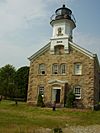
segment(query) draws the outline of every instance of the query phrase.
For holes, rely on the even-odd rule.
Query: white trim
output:
[[[82,75],[82,63],[74,63],[74,75]],[[79,66],[79,68],[76,67]]]
[[[60,84],[58,83],[63,84],[68,83],[68,81],[64,81],[55,79],[53,80],[49,80],[48,83],[51,84],[56,84],[54,83],[58,84],[56,83]]]
[[[60,89],[61,91],[61,87],[54,87],[51,89],[57,89],[55,90]]]
[[[79,86],[75,86],[74,89],[75,99],[81,99],[81,95],[82,91],[81,93],[81,87]],[[80,93],[78,94],[79,93],[75,93],[75,89],[80,89]]]
[[[43,47],[38,51],[28,58],[31,62],[32,59],[35,59],[41,55],[45,52],[50,49],[50,43],[51,45],[50,41],[48,44]]]
[[[91,59],[95,59],[93,58],[97,56],[96,55],[85,49],[74,43],[69,41],[70,44],[72,48],[73,48],[84,54],[90,58]]]
[[[97,58],[97,55],[92,53],[89,51],[85,49],[74,43],[70,41],[68,41],[70,46],[83,54],[87,56],[91,59]],[[50,50],[50,48],[51,42],[48,43],[48,44],[43,47],[38,51],[28,58],[30,61],[33,60],[34,60],[40,56],[41,55],[48,50]]]

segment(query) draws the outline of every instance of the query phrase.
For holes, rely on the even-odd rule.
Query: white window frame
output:
[[[53,64],[52,67],[52,74],[58,74],[59,72],[59,65],[57,64]]]
[[[64,73],[65,76],[66,72],[66,64],[64,63],[60,65],[60,72],[63,76]]]
[[[79,86],[75,86],[74,89],[75,99],[81,99],[81,87]]]
[[[75,63],[74,66],[74,74],[77,75],[82,75],[82,63]]]
[[[39,74],[42,74],[40,75],[45,74],[45,64],[41,63],[43,64],[39,64]]]

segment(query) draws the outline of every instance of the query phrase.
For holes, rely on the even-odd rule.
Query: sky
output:
[[[19,68],[25,66],[29,66],[30,61],[29,63],[28,57],[29,57],[49,42],[52,35],[52,28],[50,24],[50,17],[54,14],[56,9],[61,7],[64,4],[69,8],[71,9],[73,13],[76,20],[76,27],[73,32],[73,41],[80,46],[98,55],[99,61],[100,59],[100,16],[99,12],[100,8],[100,0],[0,0],[0,68],[8,64],[12,64],[15,68]]]

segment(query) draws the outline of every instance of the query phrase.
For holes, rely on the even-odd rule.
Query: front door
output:
[[[57,89],[56,92],[56,103],[60,103],[60,89]]]
[[[59,89],[52,89],[52,102],[56,101],[54,102],[59,103],[60,103],[60,90],[62,89],[57,88]]]

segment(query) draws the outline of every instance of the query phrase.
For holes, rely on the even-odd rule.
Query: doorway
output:
[[[55,86],[52,90],[52,101],[54,102],[55,100],[56,103],[60,103],[60,97],[61,89],[57,88],[56,90]]]
[[[60,89],[57,89],[56,92],[56,103],[60,103]]]

